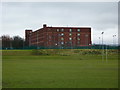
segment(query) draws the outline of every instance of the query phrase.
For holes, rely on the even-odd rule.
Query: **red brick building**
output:
[[[73,46],[71,47],[78,46],[86,46],[91,45],[91,28],[89,27],[49,27],[45,24],[42,26],[44,27],[33,32],[32,30],[25,30],[25,34],[26,42],[27,42],[29,46],[33,46],[46,47],[69,47]]]

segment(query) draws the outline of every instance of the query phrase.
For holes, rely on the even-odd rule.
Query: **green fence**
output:
[[[105,45],[93,45],[89,46],[76,46],[72,47],[74,46],[70,47],[63,47],[65,46],[61,47],[48,47],[38,46],[40,47],[34,46],[26,46],[18,48],[9,47],[7,48],[0,48],[4,50],[14,49],[12,50],[17,49],[120,49],[119,46],[115,46]]]

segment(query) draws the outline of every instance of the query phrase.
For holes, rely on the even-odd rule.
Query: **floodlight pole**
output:
[[[103,52],[102,53],[102,62],[104,59],[104,51],[103,40],[103,36],[104,32],[100,33],[102,34],[102,48]]]
[[[116,37],[116,35],[113,35],[113,47],[115,42],[114,41],[114,37]]]
[[[99,50],[100,48],[100,36],[99,38]]]
[[[107,61],[107,43],[106,45],[106,63]]]

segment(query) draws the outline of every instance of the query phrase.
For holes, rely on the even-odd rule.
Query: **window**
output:
[[[61,36],[64,36],[64,33],[61,33]]]
[[[80,36],[80,33],[78,33],[77,36]]]
[[[69,39],[70,40],[72,40],[71,36]]]
[[[64,40],[63,36],[61,39],[62,40]]]
[[[51,39],[51,36],[48,37]]]
[[[80,32],[80,29],[76,30],[79,32]]]
[[[59,32],[59,29],[57,29],[57,32]]]
[[[80,41],[76,42],[79,44],[80,44]]]
[[[61,42],[61,44],[64,44],[64,42]]]
[[[65,29],[61,29],[62,33],[64,30]]]
[[[86,34],[85,37],[88,37],[88,34]]]
[[[80,38],[77,38],[77,40],[80,40]]]
[[[72,44],[71,40],[69,43],[70,44]]]
[[[70,32],[72,32],[72,29],[69,29]]]
[[[69,36],[72,36],[72,33],[69,33]]]

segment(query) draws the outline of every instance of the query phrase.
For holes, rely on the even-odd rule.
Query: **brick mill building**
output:
[[[44,27],[35,31],[29,30],[25,30],[25,39],[28,45],[31,46],[46,47],[71,47],[82,46],[86,46],[91,45],[91,28],[89,27],[49,27],[45,24],[42,26]]]

